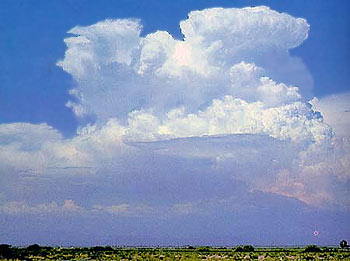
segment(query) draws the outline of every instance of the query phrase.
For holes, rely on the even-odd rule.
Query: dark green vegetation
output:
[[[340,244],[339,244],[342,249],[350,248],[349,247],[349,246],[346,240],[344,240],[340,241]]]
[[[348,248],[329,248],[312,245],[302,248],[255,248],[252,246],[238,246],[233,248],[225,247],[191,247],[193,246],[174,248],[165,248],[155,247],[151,248],[139,247],[103,247],[105,246],[64,248],[58,247],[43,247],[36,244],[24,248],[14,247],[2,243],[0,246],[0,259],[3,260],[94,260],[206,260],[279,260],[350,260],[350,252]]]

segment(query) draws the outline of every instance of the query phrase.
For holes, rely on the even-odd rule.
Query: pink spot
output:
[[[316,237],[320,234],[319,233],[316,229],[313,234],[314,234],[315,238]]]

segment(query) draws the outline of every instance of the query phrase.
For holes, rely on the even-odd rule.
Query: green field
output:
[[[37,245],[33,245],[23,248],[6,245],[0,245],[0,259],[3,260],[350,260],[350,251],[347,249],[311,246],[300,248],[254,248],[250,246],[234,247],[233,248],[225,247],[218,248],[212,247],[181,247],[177,248],[155,247],[150,248],[140,247],[76,247],[72,248],[52,247],[42,247]]]

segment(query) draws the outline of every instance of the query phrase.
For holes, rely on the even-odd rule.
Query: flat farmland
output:
[[[2,247],[0,255],[1,260],[328,260],[350,260],[350,251],[346,249],[342,249],[334,247],[318,247],[314,246],[294,248],[266,248],[246,246],[230,248],[230,247],[221,248],[209,247],[154,247],[104,247],[100,246],[94,247],[72,247],[68,248],[56,247],[43,247],[36,245],[23,248],[4,245],[8,247]]]

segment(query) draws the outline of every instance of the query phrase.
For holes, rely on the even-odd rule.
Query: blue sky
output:
[[[31,243],[76,245],[97,244],[163,245],[186,244],[220,245],[241,244],[269,245],[274,244],[336,244],[342,239],[349,239],[350,232],[347,225],[349,217],[350,151],[348,130],[350,126],[349,61],[349,1],[133,1],[4,1],[0,2],[0,186],[0,231],[0,241],[15,244]],[[312,233],[319,230],[319,237]]]

